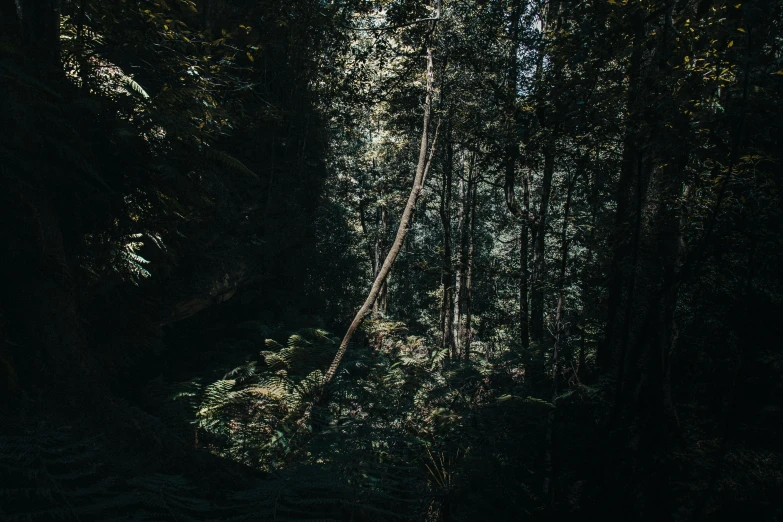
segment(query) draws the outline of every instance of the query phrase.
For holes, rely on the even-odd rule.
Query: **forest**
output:
[[[783,522],[783,0],[0,0],[0,242],[5,268],[0,273],[0,521],[208,521],[457,522],[508,521]]]

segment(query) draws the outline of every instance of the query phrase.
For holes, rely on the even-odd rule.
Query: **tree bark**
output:
[[[561,2],[557,0],[549,0],[544,3],[541,15],[541,39],[537,53],[536,66],[534,74],[536,107],[535,112],[541,127],[547,131],[542,144],[544,163],[542,182],[540,190],[541,197],[539,210],[535,218],[532,241],[533,245],[531,284],[530,338],[540,344],[544,338],[544,287],[546,223],[555,163],[555,141],[559,126],[556,117],[556,112],[551,109],[558,104],[553,102],[554,95],[544,89],[544,85],[557,85],[560,80],[560,65],[555,65],[551,79],[545,82],[544,69],[547,35],[556,30],[561,8]]]
[[[473,206],[475,186],[475,153],[471,153],[471,157],[467,169],[467,174],[465,182],[461,179],[460,188],[459,235],[459,259],[456,283],[457,291],[457,312],[455,320],[456,331],[457,359],[466,356],[466,350],[469,343],[468,339],[469,335],[467,322],[470,315],[472,266],[472,242],[474,210]]]
[[[457,219],[457,243],[458,255],[455,276],[455,300],[453,324],[454,334],[454,350],[452,354],[452,360],[457,360],[461,353],[461,338],[460,326],[462,322],[463,308],[463,290],[465,262],[464,249],[465,223],[465,199],[466,195],[465,184],[465,163],[464,154],[461,158],[461,174],[458,186],[459,207]]]
[[[369,232],[367,224],[366,210],[369,200],[363,199],[359,204],[359,212],[360,224],[362,231],[362,233],[366,241],[366,252],[368,260],[370,261],[372,277],[374,278],[377,273],[377,268],[378,264],[376,256],[369,242]]]
[[[577,378],[582,382],[586,366],[586,356],[588,311],[593,309],[594,300],[590,280],[590,272],[594,269],[596,229],[599,209],[598,184],[598,175],[593,168],[593,174],[587,176],[589,203],[591,211],[591,219],[590,232],[585,245],[586,251],[586,261],[581,278],[582,285],[581,292],[582,309],[581,316],[581,334],[577,373]],[[596,154],[595,164],[600,166],[600,149]]]
[[[385,256],[386,242],[386,237],[388,229],[388,215],[387,206],[381,207],[380,238],[380,242],[378,246],[378,264],[380,264],[380,260]],[[379,295],[376,301],[378,305],[378,310],[380,315],[384,316],[387,314],[388,292],[388,279],[384,279]]]
[[[628,287],[629,271],[628,267],[632,248],[630,240],[631,224],[631,209],[633,194],[633,181],[637,174],[641,160],[639,150],[641,138],[639,127],[639,91],[641,86],[642,44],[643,27],[636,27],[628,73],[628,84],[627,110],[629,114],[624,137],[620,173],[616,195],[616,205],[614,229],[612,233],[612,255],[609,273],[606,332],[604,341],[599,347],[597,355],[598,366],[604,372],[609,372],[617,363],[620,357],[619,339],[622,334],[619,327],[617,317],[623,303],[623,290]]]
[[[524,199],[524,209],[520,207],[515,195],[516,173],[517,163],[520,158],[519,149],[520,145],[516,128],[518,123],[516,106],[517,98],[518,60],[517,54],[519,44],[518,37],[521,12],[521,4],[518,0],[514,4],[511,17],[511,47],[509,55],[509,61],[506,102],[506,133],[504,195],[508,210],[520,220],[520,281],[519,302],[520,314],[519,318],[520,344],[523,349],[527,349],[529,345],[528,308],[528,276],[527,272],[528,256],[528,233],[530,225],[529,196],[529,180],[526,175],[523,181]],[[536,74],[541,74],[539,69]]]
[[[568,254],[568,222],[574,186],[582,171],[584,159],[580,158],[576,173],[572,179],[568,181],[567,192],[567,196],[564,209],[561,233],[561,260],[558,278],[558,298],[556,311],[555,328],[555,341],[553,351],[552,362],[553,368],[552,372],[553,378],[553,403],[558,395],[558,370],[560,343],[562,330],[561,324],[563,309],[565,305],[565,282]]]
[[[387,231],[387,210],[385,206],[381,206],[378,210],[378,215],[376,231],[376,239],[373,252],[373,278],[377,277],[379,271],[381,266],[381,261],[385,255],[385,239]],[[373,306],[373,317],[377,319],[386,314],[388,281],[384,281],[378,296]]]
[[[529,248],[529,238],[530,222],[527,218],[520,222],[520,294],[519,298],[520,304],[520,312],[519,323],[521,347],[525,350],[529,348],[529,311],[528,300],[529,290],[528,286],[529,276],[528,266]],[[530,216],[530,206],[529,187],[530,183],[529,170],[523,176],[523,209],[525,216]]]
[[[682,256],[680,203],[683,176],[691,151],[687,146],[690,129],[687,120],[669,92],[672,87],[661,72],[674,41],[674,35],[671,30],[673,5],[669,5],[662,14],[654,53],[647,64],[643,62],[642,47],[650,41],[646,31],[645,13],[640,10],[634,30],[634,43],[629,67],[628,118],[618,191],[614,249],[612,261],[606,342],[601,355],[602,367],[616,373],[615,404],[613,419],[617,434],[623,437],[618,443],[634,442],[634,449],[609,480],[624,490],[630,483],[636,489],[633,510],[648,519],[663,520],[673,512],[661,499],[668,499],[668,451],[678,423],[671,396],[669,355],[674,337],[674,312],[677,307],[679,274]],[[646,113],[652,107],[656,107],[660,120],[668,122],[664,131],[647,123]],[[649,65],[658,63],[657,71]]]

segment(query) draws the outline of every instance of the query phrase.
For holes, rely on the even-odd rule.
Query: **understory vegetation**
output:
[[[783,2],[776,0],[137,0],[0,0],[0,242],[5,262],[0,281],[0,519],[12,521],[510,521],[599,520],[692,522],[783,519],[783,190]]]

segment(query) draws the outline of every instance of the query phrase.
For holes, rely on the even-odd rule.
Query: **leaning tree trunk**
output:
[[[373,305],[380,294],[385,281],[411,227],[413,213],[418,199],[422,191],[431,162],[437,140],[438,129],[436,128],[429,154],[427,154],[433,92],[433,69],[432,48],[427,48],[427,88],[424,107],[423,127],[418,162],[413,184],[406,206],[401,217],[397,233],[393,242],[364,303],[356,314],[345,335],[330,366],[323,379],[323,386],[329,384],[334,377],[347,350],[349,343],[363,320],[372,310]],[[300,421],[300,425],[306,423],[309,419],[313,406],[311,402]]]

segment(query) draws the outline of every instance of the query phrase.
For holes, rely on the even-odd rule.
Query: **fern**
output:
[[[144,88],[129,76],[125,76],[124,79],[127,85],[134,91],[139,94],[145,99],[150,99],[149,94],[143,89]]]
[[[256,174],[236,158],[222,151],[210,149],[206,154],[207,158],[215,162],[230,168],[251,178],[256,180],[260,180],[257,174]]]

